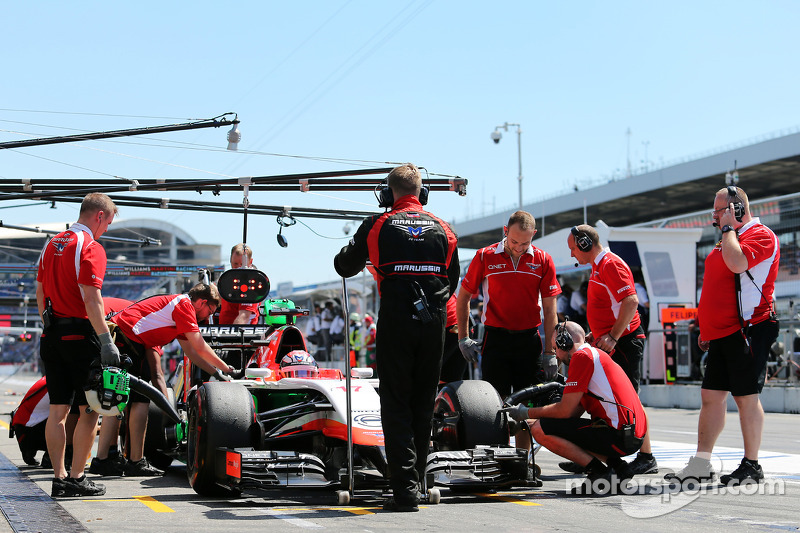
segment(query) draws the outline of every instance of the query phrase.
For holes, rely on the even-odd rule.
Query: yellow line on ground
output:
[[[159,513],[168,512],[175,512],[175,511],[151,497],[149,496],[135,496],[132,498],[100,499],[88,499],[82,501],[89,502],[129,502],[127,501],[135,502],[137,501],[145,505],[155,512]]]
[[[135,496],[134,498],[142,503],[148,507],[152,510],[157,513],[168,513],[175,512],[171,508],[159,502],[153,498],[149,496]]]
[[[10,425],[6,422],[2,420],[0,420],[0,426],[4,428],[5,429],[9,429],[10,427]]]
[[[272,510],[276,512],[291,512],[316,511],[345,511],[357,515],[375,514],[375,510],[382,510],[382,506],[366,507],[349,507],[346,506],[342,507],[301,507],[279,508],[273,508]],[[428,506],[420,506],[420,509],[426,509]]]
[[[355,515],[361,515],[376,514],[372,511],[375,509],[379,509],[379,507],[364,508],[362,507],[343,507],[339,508],[334,508],[330,510],[341,510],[346,511]]]
[[[522,500],[508,496],[504,496],[495,494],[483,493],[476,493],[477,496],[499,500],[524,506],[541,506],[541,504],[539,503]]]

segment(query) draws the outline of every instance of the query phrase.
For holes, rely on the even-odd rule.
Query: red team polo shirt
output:
[[[746,273],[739,274],[741,282],[743,319],[746,323],[757,324],[767,319],[769,315],[780,258],[778,239],[772,231],[761,223],[757,216],[738,230],[740,246],[747,259],[747,267],[753,277],[752,282]],[[701,338],[705,341],[719,339],[732,334],[741,328],[738,316],[737,297],[735,286],[735,275],[725,264],[719,242],[706,258],[702,289],[698,311],[701,328]]]
[[[557,280],[554,263],[550,255],[532,245],[520,258],[515,269],[511,257],[504,250],[505,239],[499,243],[484,248],[478,251],[469,266],[466,274],[461,283],[462,288],[472,294],[481,293],[483,297],[484,309],[482,320],[485,326],[502,328],[513,331],[527,330],[537,328],[541,323],[541,316],[539,304],[539,294],[543,298],[556,296],[562,292]]]
[[[604,250],[597,256],[592,264],[592,270],[587,293],[587,322],[595,340],[610,332],[619,315],[622,300],[627,296],[636,294],[635,286],[631,270],[621,258],[608,250]],[[620,337],[635,331],[639,326],[641,321],[638,310]]]
[[[23,398],[15,412],[11,422],[12,425],[21,425],[27,427],[32,427],[48,419],[50,406],[48,390],[46,384],[46,378],[42,377],[29,389]]]
[[[259,315],[258,308],[259,303],[243,303],[239,304],[235,303],[231,303],[221,298],[220,304],[219,317],[219,324],[233,324],[241,309],[242,310],[246,310],[250,312],[249,324],[257,324]]]
[[[41,283],[44,295],[51,300],[54,313],[61,317],[88,318],[80,285],[84,285],[102,288],[106,265],[106,255],[102,246],[94,240],[91,230],[83,224],[74,223],[69,229],[53,237],[45,246],[40,256],[37,281]]]
[[[642,404],[630,380],[620,366],[613,361],[610,356],[601,350],[584,343],[572,356],[569,363],[567,381],[563,394],[578,392],[584,393],[580,401],[581,407],[594,419],[603,419],[611,428],[620,429],[623,425],[633,422],[632,410],[635,415],[636,426],[635,435],[642,439],[647,430],[647,420]],[[588,391],[608,401],[612,401],[625,407],[601,401],[588,395]]]
[[[111,318],[129,339],[143,345],[148,348],[166,345],[176,339],[186,340],[185,333],[190,332],[199,332],[195,310],[188,295],[159,295],[142,300],[126,308],[120,313]]]

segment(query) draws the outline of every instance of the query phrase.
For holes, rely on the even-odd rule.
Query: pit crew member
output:
[[[638,396],[626,374],[603,350],[585,343],[585,333],[578,323],[568,321],[559,325],[553,339],[559,361],[568,365],[567,382],[560,402],[540,407],[529,408],[521,404],[509,408],[510,415],[519,422],[532,419],[531,432],[536,441],[551,451],[582,466],[588,475],[577,492],[584,494],[591,493],[597,486],[593,483],[601,478],[609,482],[606,491],[614,483],[629,479],[633,476],[630,467],[621,457],[638,451],[647,430],[647,419]],[[591,418],[580,417],[585,411]]]
[[[512,392],[555,377],[557,373],[557,362],[552,343],[552,334],[557,322],[557,298],[561,291],[552,257],[547,253],[530,244],[537,231],[534,217],[526,211],[515,211],[504,228],[504,240],[478,251],[470,264],[459,289],[456,305],[460,350],[469,362],[477,362],[479,351],[478,343],[469,337],[468,320],[470,298],[479,291],[483,298],[484,308],[483,313],[484,335],[481,356],[481,374],[483,379],[493,385],[503,399]],[[530,448],[528,433],[519,433],[516,437],[517,447]],[[544,354],[538,327],[544,323]]]
[[[39,259],[36,294],[38,310],[44,326],[39,352],[44,362],[50,400],[50,406],[46,432],[47,445],[54,472],[51,497],[79,497],[105,494],[105,487],[86,478],[84,474],[85,463],[94,442],[98,413],[85,411],[87,403],[83,389],[92,362],[98,359],[104,365],[119,365],[119,353],[112,340],[105,321],[101,291],[106,268],[106,256],[104,248],[95,240],[105,233],[118,211],[116,206],[106,194],[90,193],[82,200],[78,221],[67,230],[56,235],[46,244]],[[80,405],[80,416],[73,434],[73,456],[69,477],[64,464],[66,439],[65,421],[76,396]]]
[[[381,190],[380,206],[391,206],[391,210],[364,220],[349,243],[335,257],[334,266],[339,276],[350,277],[362,271],[368,258],[372,264],[380,296],[380,308],[377,323],[377,366],[381,378],[380,395],[386,454],[393,497],[385,502],[384,509],[396,511],[417,511],[419,498],[418,484],[424,474],[431,433],[431,423],[443,352],[446,302],[458,284],[459,272],[456,236],[447,223],[423,209],[429,191],[423,187],[419,168],[409,163],[393,169],[387,177],[388,186]]]
[[[223,299],[220,303],[219,318],[219,324],[257,324],[259,318],[258,303],[232,303]],[[252,248],[244,243],[240,243],[232,247],[231,251],[230,262],[232,269],[243,268],[253,268]]]
[[[579,264],[591,264],[592,270],[588,284],[587,299],[587,321],[590,329],[589,342],[610,354],[613,360],[623,369],[638,393],[641,374],[640,367],[644,350],[645,335],[638,312],[639,302],[631,269],[620,257],[601,245],[597,230],[588,224],[572,227],[566,242],[572,255]],[[634,474],[657,473],[659,468],[653,455],[648,432],[644,437],[644,441],[640,451],[630,465]],[[561,465],[565,470],[574,471],[574,465],[565,464]]]
[[[221,360],[202,338],[197,322],[205,320],[216,310],[220,301],[219,293],[214,285],[198,283],[187,294],[159,295],[140,300],[110,317],[110,321],[117,327],[115,339],[123,352],[131,355],[134,361],[145,361],[155,376],[154,383],[163,394],[167,393],[157,348],[169,343],[176,339],[190,360],[212,375],[219,369],[225,373],[232,372],[232,368]],[[143,454],[149,399],[132,392],[131,401],[129,449],[128,461],[124,463],[123,471],[126,476],[148,476],[159,475],[163,472],[150,466]],[[119,475],[117,466],[109,463],[107,442],[104,446],[98,445],[98,456],[92,461],[93,471],[107,475]],[[151,376],[142,374],[142,378],[146,380]]]
[[[706,371],[701,389],[701,407],[698,424],[698,442],[696,454],[684,469],[664,478],[679,480],[694,479],[701,482],[713,480],[716,475],[709,462],[716,440],[724,428],[728,392],[732,394],[738,409],[745,456],[739,465],[731,474],[720,476],[723,485],[737,485],[747,482],[761,482],[764,477],[758,458],[764,422],[764,413],[759,397],[765,381],[767,361],[770,347],[777,337],[779,328],[774,311],[773,296],[780,258],[779,241],[774,233],[751,214],[747,194],[740,188],[731,186],[716,193],[712,211],[713,225],[722,229],[721,239],[706,258],[697,322],[700,329],[698,345],[702,351],[708,350]]]

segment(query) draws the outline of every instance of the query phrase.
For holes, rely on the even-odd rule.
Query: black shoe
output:
[[[756,463],[754,464],[745,458],[741,462],[739,466],[730,474],[721,476],[720,481],[723,485],[732,486],[738,486],[742,484],[749,485],[747,484],[759,483],[764,480],[764,476],[762,467]]]
[[[571,487],[570,493],[573,495],[598,496],[610,494],[613,488],[612,472],[611,468],[601,472],[595,472],[589,471],[580,485]]]
[[[38,466],[40,462],[36,460],[36,454],[38,450],[24,449],[26,450],[21,450],[22,458],[25,463],[30,466]]]
[[[397,512],[418,512],[419,510],[418,504],[414,502],[402,503],[404,502],[397,502],[394,497],[390,497],[384,502],[383,506],[383,510]]]
[[[699,483],[710,482],[714,480],[716,476],[711,464],[708,460],[695,457],[691,457],[686,466],[680,471],[673,473],[667,473],[664,477],[665,481],[676,482],[683,484],[687,480]]]
[[[581,474],[586,472],[586,468],[571,461],[565,461],[563,462],[559,462],[558,466],[564,471],[577,474]]]
[[[114,458],[110,457],[103,459],[94,456],[91,462],[89,469],[90,473],[103,476],[124,476],[125,460],[124,456],[118,456]]]
[[[621,459],[620,459],[618,464],[615,464],[611,469],[612,480],[619,486],[628,484],[626,483],[633,478],[635,474],[630,464]]]
[[[628,464],[630,467],[633,475],[641,475],[658,473],[658,466],[655,457],[651,455],[646,458],[641,452],[637,454],[635,459]]]
[[[49,454],[46,450],[41,460],[41,464],[40,466],[45,469],[52,469],[52,464],[50,459]]]
[[[164,471],[150,465],[146,458],[143,457],[141,460],[134,462],[128,460],[124,467],[124,473],[126,477],[154,477],[163,475]]]
[[[51,494],[51,498],[62,497],[101,496],[105,494],[106,490],[104,485],[96,484],[84,476],[80,479],[70,478],[59,479],[57,478],[53,479]]]

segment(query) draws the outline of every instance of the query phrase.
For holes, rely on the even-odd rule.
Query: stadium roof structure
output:
[[[737,168],[738,185],[754,200],[794,193],[800,191],[800,133],[793,133],[626,178],[611,181],[602,185],[527,204],[523,208],[535,215],[540,237],[557,230],[586,222],[591,224],[601,219],[611,226],[621,227],[674,217],[686,213],[710,209],[715,192],[726,185],[725,174]],[[459,236],[459,246],[466,248],[480,248],[497,241],[512,209],[483,217],[455,223],[454,228]]]

